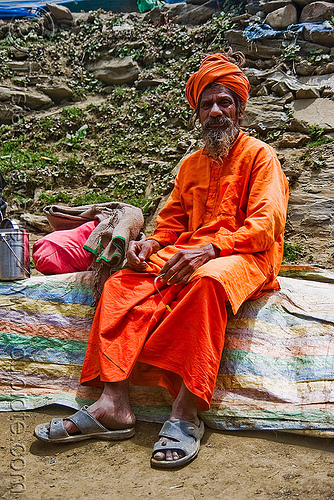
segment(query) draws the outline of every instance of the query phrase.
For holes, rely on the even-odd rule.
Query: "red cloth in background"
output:
[[[84,244],[91,233],[97,225],[99,221],[96,220],[85,223],[76,228],[68,230],[63,230],[55,231],[36,241],[33,247],[33,259],[36,269],[40,272],[47,275],[52,274],[58,274],[69,273],[87,270],[94,258],[94,255],[83,248]]]

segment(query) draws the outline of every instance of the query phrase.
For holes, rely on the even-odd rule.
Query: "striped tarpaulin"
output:
[[[280,277],[281,291],[266,294],[261,299],[246,302],[235,316],[230,311],[224,351],[211,409],[201,415],[208,426],[219,430],[256,429],[334,431],[334,273],[306,273],[308,279]],[[37,276],[19,282],[0,282],[0,411],[6,411],[35,408],[55,403],[77,408],[97,398],[101,390],[79,386],[79,378],[94,310],[91,289],[92,273],[87,272],[45,277]],[[139,419],[149,421],[161,421],[169,415],[170,396],[161,388],[132,386],[131,398]]]

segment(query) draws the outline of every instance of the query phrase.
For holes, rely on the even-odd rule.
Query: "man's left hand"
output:
[[[180,250],[170,259],[169,259],[161,271],[160,275],[162,281],[172,284],[182,285],[186,283],[194,271],[204,264],[208,261],[219,256],[219,249],[210,244],[208,244],[198,248]]]

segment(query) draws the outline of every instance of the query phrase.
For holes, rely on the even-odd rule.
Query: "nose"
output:
[[[213,103],[211,108],[210,111],[209,115],[213,117],[222,116],[223,114],[222,110],[220,108],[217,103]]]

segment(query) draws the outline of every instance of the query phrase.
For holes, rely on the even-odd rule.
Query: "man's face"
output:
[[[220,85],[216,85],[205,89],[201,96],[199,107],[199,120],[202,126],[204,140],[207,148],[210,154],[215,157],[225,157],[228,153],[230,148],[237,136],[239,131],[239,116],[234,98],[230,90]]]
[[[212,127],[220,127],[219,123],[214,123],[215,121],[219,122],[219,120],[214,120],[218,117],[225,117],[229,118],[237,125],[239,122],[239,118],[237,115],[237,110],[233,95],[230,90],[218,84],[217,86],[208,88],[204,90],[201,96],[199,111],[199,119],[202,126],[204,126],[205,121],[209,118],[215,118],[212,121]]]

